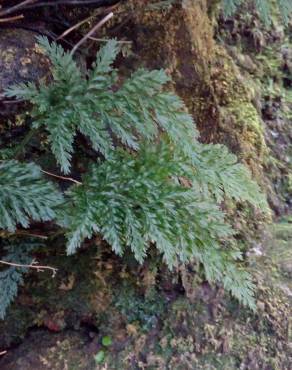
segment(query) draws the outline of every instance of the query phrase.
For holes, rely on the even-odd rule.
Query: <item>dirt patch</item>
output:
[[[85,329],[78,331],[67,331],[60,333],[52,333],[42,328],[37,330],[32,330],[27,337],[24,342],[14,349],[7,352],[0,361],[0,366],[2,370],[46,370],[50,369],[54,370],[77,369],[87,370],[95,369],[94,356],[98,351],[98,343],[95,334]]]

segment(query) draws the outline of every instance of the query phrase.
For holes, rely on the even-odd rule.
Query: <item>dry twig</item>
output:
[[[89,21],[97,16],[97,14],[94,14],[82,20],[66,30],[59,36],[58,37],[56,40],[59,40],[63,38],[81,26],[85,23]],[[100,11],[99,13],[101,14],[104,13],[109,13],[116,8],[117,8],[118,4],[116,4]],[[91,39],[91,37],[88,38]]]
[[[59,0],[47,1],[29,0],[25,0],[13,6],[3,8],[0,4],[0,17],[8,15],[12,13],[14,13],[21,10],[27,10],[32,8],[49,6],[66,5],[78,6],[95,5],[98,7],[102,7],[106,5],[104,0]]]
[[[25,9],[28,9],[48,6],[46,7],[52,6],[52,7],[60,5],[77,6],[84,6],[88,5],[92,6],[101,7],[108,5],[107,4],[106,0],[53,0],[51,1],[42,1],[35,3],[37,4],[29,5],[25,6]]]
[[[6,8],[1,11],[0,12],[0,17],[7,15],[24,8],[26,6],[35,2],[37,1],[35,0],[26,0],[14,6],[7,8]]]
[[[72,178],[58,175],[55,174],[44,170],[42,170],[40,171],[50,176],[61,179],[66,181],[70,181],[73,182],[78,185],[82,185],[83,184],[79,181]]]
[[[26,230],[16,230],[15,232],[11,232],[3,231],[0,232],[0,236],[4,235],[2,236],[6,237],[5,236],[20,235],[35,238],[44,239],[42,240],[47,240],[48,238],[49,237],[44,235],[38,234],[37,234],[25,231]]]
[[[97,38],[90,36],[89,39],[94,41],[103,42],[108,42],[109,40],[110,39],[101,38]],[[124,44],[132,44],[133,42],[134,41],[126,40],[118,40],[117,43]]]
[[[99,29],[109,20],[114,16],[113,12],[111,12],[106,16],[91,29],[72,49],[70,54],[73,55],[80,46],[90,37]]]
[[[35,269],[39,272],[43,272],[44,270],[48,270],[52,271],[52,277],[55,277],[57,270],[58,269],[48,266],[38,265],[37,263],[39,262],[35,261],[34,261],[30,264],[22,264],[10,262],[2,260],[0,260],[0,264],[9,265],[7,266],[26,268]]]
[[[94,15],[91,16],[86,18],[69,28],[65,31],[59,36],[58,37],[56,40],[59,40],[63,38],[69,34],[73,31],[78,28],[85,23],[89,21],[93,18],[94,18]]]
[[[14,16],[5,18],[0,18],[0,23],[10,22],[15,21],[21,19],[25,18],[24,17],[22,13],[21,15]]]

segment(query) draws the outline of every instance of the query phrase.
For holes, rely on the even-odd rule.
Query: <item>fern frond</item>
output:
[[[254,0],[256,10],[257,10],[263,22],[268,25],[271,23],[271,9],[270,0]]]
[[[143,148],[135,158],[123,151],[116,153],[116,157],[92,168],[91,173],[84,178],[83,185],[71,188],[68,194],[71,205],[66,205],[67,217],[71,231],[69,235],[68,252],[73,253],[84,238],[90,237],[96,232],[100,232],[118,254],[122,254],[127,247],[131,248],[138,260],[142,262],[151,242],[155,244],[164,256],[169,266],[173,265],[176,258],[187,259],[193,254],[193,242],[200,249],[203,243],[201,239],[212,242],[215,234],[218,240],[222,237],[231,235],[232,231],[224,222],[224,216],[216,206],[206,203],[194,202],[195,195],[192,189],[187,189],[170,179],[179,171],[179,165],[173,161],[171,152],[165,146],[159,149],[147,150]]]
[[[84,178],[83,185],[71,188],[68,194],[72,206],[66,205],[67,220],[70,217],[69,228],[70,229],[68,249],[69,254],[74,253],[84,239],[90,237],[96,232],[100,232],[118,254],[122,254],[127,245],[133,250],[137,259],[142,261],[151,242],[155,242],[157,247],[165,255],[169,255],[168,261],[171,266],[175,258],[179,254],[183,255],[183,251],[178,244],[179,238],[188,237],[189,226],[206,229],[206,237],[211,238],[211,234],[223,236],[231,233],[228,227],[224,226],[223,217],[214,205],[202,202],[196,202],[197,198],[195,191],[179,185],[175,179],[180,169],[180,162],[174,161],[172,152],[167,148],[166,143],[158,148],[149,149],[144,148],[134,157],[123,151],[118,151],[114,157],[97,166],[93,166],[91,173]],[[215,220],[220,227],[216,228],[205,216],[209,213],[209,220]],[[131,241],[138,241],[138,247]],[[196,233],[202,235],[203,231]],[[199,216],[196,220],[196,212]]]
[[[285,25],[286,23],[286,26],[289,22],[292,12],[292,1],[290,0],[278,0],[279,7],[280,13],[282,16]]]
[[[32,101],[34,97],[38,94],[38,90],[34,82],[29,82],[27,83],[20,83],[17,85],[11,86],[6,89],[5,94],[8,97],[18,97],[16,98]]]
[[[46,38],[42,37],[37,40],[52,60],[54,81],[48,85],[41,85],[37,88],[24,84],[10,88],[6,91],[6,95],[30,100],[34,107],[34,127],[45,127],[48,132],[52,151],[63,172],[68,173],[70,169],[74,138],[77,130],[89,138],[94,149],[102,153],[107,159],[115,148],[113,143],[115,138],[121,143],[135,150],[139,148],[140,139],[151,141],[157,140],[159,130],[165,131],[172,141],[186,153],[191,156],[192,148],[192,142],[196,135],[195,127],[191,116],[187,114],[184,104],[175,94],[162,92],[164,85],[170,80],[163,70],[154,71],[138,70],[117,89],[112,86],[117,83],[117,74],[112,65],[119,51],[117,42],[112,40],[102,47],[97,55],[97,60],[87,78],[82,76],[70,53],[66,53],[57,43],[50,43]]]
[[[202,252],[201,257],[201,261],[204,267],[206,279],[210,282],[213,282],[222,284],[225,290],[231,293],[232,296],[240,301],[244,305],[255,311],[255,302],[254,297],[255,285],[252,280],[252,276],[238,264],[242,259],[242,254],[237,250],[231,249],[229,245],[229,249],[221,249],[220,253],[215,249],[205,248]]]
[[[13,266],[8,268],[2,269],[0,271],[0,319],[4,319],[7,309],[12,302],[15,298],[17,294],[18,290],[18,286],[23,283],[23,274],[27,272],[27,268],[19,267],[15,267]],[[20,244],[13,244],[5,247],[5,250],[7,250],[7,255],[3,259],[4,261],[27,265],[31,263],[32,259],[29,253],[36,247],[36,244],[24,242]]]
[[[255,301],[254,294],[256,287],[251,275],[245,270],[239,267],[233,263],[226,263],[225,261],[224,266],[224,270],[223,268],[224,273],[221,279],[219,277],[219,281],[223,283],[222,284],[225,290],[230,292],[233,297],[240,301],[243,305],[248,307],[254,311],[256,311],[256,306]]]
[[[239,163],[236,156],[228,151],[226,147],[220,144],[212,145],[201,144],[196,143],[196,155],[193,161],[195,168],[192,176],[193,184],[201,189],[203,195],[208,198],[213,195],[218,203],[222,202],[226,198],[233,199],[236,201],[246,201],[266,212],[269,210],[265,195],[261,191],[257,183],[252,179],[249,171],[243,164]]]
[[[238,7],[242,4],[243,0],[223,0],[223,7],[224,13],[226,17],[232,16],[236,11]]]
[[[88,84],[88,90],[101,90],[103,91],[112,87],[117,80],[117,76],[116,72],[113,67],[113,64],[116,58],[120,51],[120,48],[116,40],[111,39],[99,51],[96,56],[96,62],[92,64],[92,69],[89,73]]]
[[[262,21],[268,26],[271,22],[271,5],[270,0],[253,0],[250,2],[254,3],[255,10],[257,10]],[[292,12],[292,4],[291,0],[277,0],[277,4],[279,8],[280,13],[285,24],[287,25],[291,16]],[[223,10],[226,17],[232,16],[243,2],[243,0],[223,0]]]
[[[117,151],[113,157],[97,166],[93,166],[90,172],[83,180],[83,185],[74,186],[67,192],[68,199],[63,211],[65,215],[68,241],[67,248],[68,255],[74,253],[81,244],[85,238],[91,238],[94,234],[99,233],[118,255],[123,255],[127,247],[131,250],[137,260],[142,263],[150,246],[154,244],[162,255],[168,267],[172,268],[179,261],[186,263],[194,258],[202,264],[208,280],[223,283],[229,291],[247,305],[252,305],[253,298],[248,274],[237,274],[233,285],[228,279],[234,280],[228,274],[227,270],[236,271],[235,261],[240,258],[238,253],[229,253],[221,247],[221,242],[232,238],[233,230],[225,221],[224,214],[215,204],[209,201],[202,201],[195,188],[187,188],[180,184],[177,177],[184,163],[185,156],[181,156],[180,163],[176,153],[175,160],[171,151],[164,142],[157,148],[148,149],[143,146],[135,157],[123,151]]]
[[[74,92],[74,87],[76,90],[81,79],[81,73],[76,63],[71,56],[70,53],[65,52],[62,46],[54,42],[50,43],[47,37],[43,36],[36,37],[38,45],[42,48],[44,52],[49,58],[52,64],[52,69],[53,77],[56,82],[64,82],[68,88],[73,88],[70,93]]]
[[[66,215],[71,219],[69,223],[71,231],[69,237],[68,252],[72,253],[80,246],[80,242],[87,237],[91,237],[93,233],[100,232],[118,254],[122,254],[125,246],[131,246],[130,239],[135,237],[135,231],[141,233],[145,227],[145,233],[151,235],[149,229],[157,216],[155,212],[162,213],[156,225],[166,222],[162,216],[166,211],[163,200],[167,203],[176,198],[184,204],[183,199],[188,197],[189,191],[169,182],[169,176],[175,175],[178,165],[171,160],[171,154],[164,146],[158,154],[156,149],[143,150],[134,157],[123,151],[117,151],[114,157],[92,168],[91,173],[84,178],[83,185],[71,188],[68,194],[75,211],[66,205],[66,209],[71,210]],[[145,252],[136,250],[136,257],[141,261]],[[143,249],[149,248],[147,237],[144,242]],[[137,219],[136,223],[131,222],[132,218]],[[126,228],[131,225],[132,231]]]
[[[12,232],[16,230],[16,225],[19,224],[24,228],[28,227],[31,219],[38,221],[48,221],[54,219],[55,215],[54,209],[62,200],[61,194],[57,191],[53,185],[42,178],[40,168],[33,164],[23,164],[13,160],[0,162],[0,228],[8,230]]]

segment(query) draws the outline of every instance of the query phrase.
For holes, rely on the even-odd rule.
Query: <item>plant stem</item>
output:
[[[72,178],[58,175],[44,170],[42,170],[40,171],[50,176],[52,176],[56,178],[60,178],[59,179],[73,182],[78,185],[82,185],[83,184],[79,181]]]
[[[35,269],[40,272],[43,272],[43,270],[48,270],[52,271],[52,276],[55,277],[57,270],[56,268],[48,266],[38,265],[36,261],[34,261],[30,264],[22,264],[10,262],[2,260],[0,260],[0,264],[9,265],[7,266],[26,268]]]
[[[106,16],[91,29],[71,50],[70,55],[73,56],[73,55],[78,48],[90,37],[99,29],[109,20],[114,16],[113,12],[111,12]]]

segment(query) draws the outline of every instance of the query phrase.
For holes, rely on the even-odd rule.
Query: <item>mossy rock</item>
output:
[[[0,94],[3,94],[4,90],[14,84],[32,81],[38,81],[48,76],[50,63],[47,58],[36,44],[36,38],[37,34],[31,31],[27,31],[22,29],[4,29],[0,31]]]

